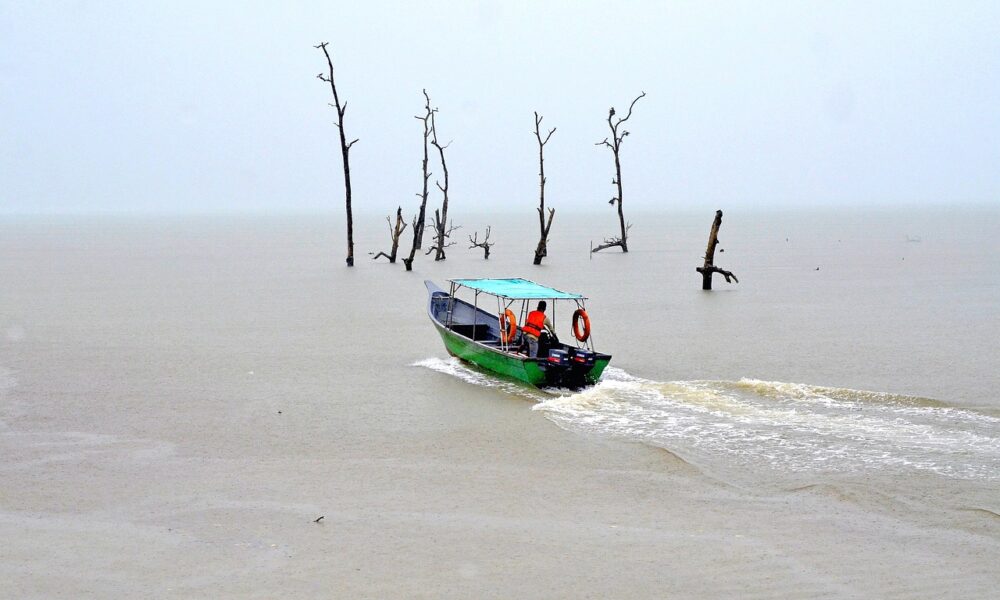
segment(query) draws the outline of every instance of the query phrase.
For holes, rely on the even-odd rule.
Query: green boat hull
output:
[[[464,360],[477,365],[489,371],[533,385],[542,386],[550,383],[546,370],[540,366],[544,359],[515,356],[470,340],[445,328],[435,321],[433,321],[436,328],[450,354]],[[586,384],[596,384],[611,359],[602,356],[595,359],[594,366],[582,375]]]

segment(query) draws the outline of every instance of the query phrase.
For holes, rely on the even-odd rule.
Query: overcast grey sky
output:
[[[641,90],[648,94],[636,107],[622,156],[626,207],[660,210],[712,209],[720,207],[998,203],[1000,196],[1000,2],[500,2],[38,2],[0,1],[0,212],[342,210],[342,175],[329,88],[314,77],[326,64],[315,43],[330,41],[339,90],[348,103],[346,131],[361,140],[351,150],[356,209],[385,214],[401,203],[412,212],[420,182],[422,94],[425,86],[437,108],[440,138],[454,141],[448,151],[455,210],[529,210],[537,201],[537,155],[532,112],[537,109],[557,131],[546,149],[549,202],[567,210],[608,210],[613,166],[609,150],[593,145],[606,136],[607,108],[624,109]]]

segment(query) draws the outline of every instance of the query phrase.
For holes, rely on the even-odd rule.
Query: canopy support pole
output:
[[[471,336],[473,341],[475,341],[476,335],[475,337],[476,326],[478,315],[478,296],[480,292],[476,291],[474,295],[474,308],[473,315],[474,313],[473,321],[472,334]]]
[[[445,322],[446,329],[452,329],[453,319],[453,315],[455,299],[456,288],[456,284],[452,281],[450,287],[446,323]]]

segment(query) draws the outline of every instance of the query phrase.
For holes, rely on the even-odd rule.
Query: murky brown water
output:
[[[300,597],[988,597],[1000,582],[993,557],[1000,556],[1000,411],[997,339],[1000,335],[998,212],[726,214],[717,263],[736,272],[742,283],[702,294],[697,267],[712,216],[707,215],[635,216],[633,253],[588,256],[588,244],[613,228],[607,217],[557,219],[549,261],[534,269],[531,219],[468,217],[468,231],[491,224],[498,243],[488,263],[460,241],[444,263],[418,262],[415,273],[363,259],[354,270],[343,268],[339,226],[326,218],[4,219],[0,227],[0,597]],[[615,356],[606,381],[585,393],[539,392],[495,379],[448,359],[425,314],[423,278],[517,275],[589,295],[597,345]],[[358,253],[382,246],[383,222],[362,218]]]

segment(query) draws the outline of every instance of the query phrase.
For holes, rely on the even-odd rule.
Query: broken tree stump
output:
[[[376,260],[381,257],[386,257],[390,263],[395,263],[397,256],[400,236],[407,226],[402,216],[401,206],[397,208],[395,227],[387,215],[386,219],[389,224],[389,228],[391,240],[391,250],[388,254],[382,251],[374,255],[373,260]]]
[[[717,210],[711,229],[703,266],[696,268],[696,271],[702,274],[702,290],[712,290],[712,277],[714,273],[719,273],[724,277],[727,283],[738,282],[737,277],[731,272],[720,268],[714,265],[714,256],[716,247],[719,242],[718,237],[718,233],[721,223],[723,214],[722,210]]]

